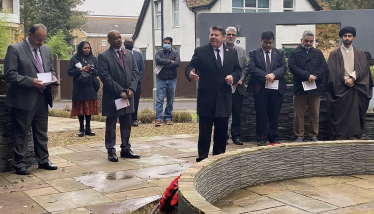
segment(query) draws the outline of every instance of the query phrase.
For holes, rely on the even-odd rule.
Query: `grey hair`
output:
[[[236,35],[237,32],[237,29],[234,27],[227,27],[226,29],[226,33],[229,31],[234,31]]]
[[[306,38],[304,37],[306,36],[313,36],[314,38],[314,33],[313,32],[309,30],[306,30],[303,32],[302,39]]]

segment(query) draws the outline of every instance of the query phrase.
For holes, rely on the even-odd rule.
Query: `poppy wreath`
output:
[[[174,211],[178,205],[178,181],[181,175],[180,175],[175,179],[173,180],[169,186],[165,191],[162,198],[159,203],[159,210],[161,213],[165,213],[168,214]]]

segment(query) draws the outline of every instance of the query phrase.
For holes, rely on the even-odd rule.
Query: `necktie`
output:
[[[36,63],[39,73],[44,73],[44,69],[43,68],[42,63],[39,56],[38,55],[37,49],[33,49],[35,53],[35,59]],[[41,88],[39,90],[42,94],[44,90],[44,88]]]
[[[123,56],[120,50],[117,50],[118,56],[119,54],[119,59],[123,67],[124,67]]]
[[[219,69],[223,68],[222,67],[222,61],[220,55],[220,50],[219,49],[215,49],[217,53],[217,62],[216,60]]]
[[[269,51],[266,51],[266,69],[267,73],[271,73],[271,64],[269,55]]]
[[[37,49],[33,49],[35,53],[35,59],[39,73],[44,73],[44,69],[43,68],[42,63],[39,56],[38,57]]]

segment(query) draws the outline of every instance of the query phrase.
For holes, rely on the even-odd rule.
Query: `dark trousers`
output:
[[[240,138],[241,123],[240,121],[242,109],[243,100],[244,96],[239,93],[237,89],[234,94],[232,96],[232,114],[231,133],[231,139]]]
[[[138,110],[139,102],[141,94],[141,87],[138,87],[136,90],[136,91],[134,95],[134,106],[135,110],[131,115],[131,122],[133,123],[137,121]],[[138,84],[139,86],[139,81]]]
[[[41,93],[38,93],[37,101],[34,107],[30,110],[23,110],[15,108],[11,108],[11,117],[14,147],[14,168],[26,167],[24,159],[27,152],[28,146],[28,133],[30,129],[30,125],[32,127],[34,146],[34,150],[36,159],[39,164],[43,164],[49,161],[48,159],[49,155],[47,146],[48,140],[47,134],[48,128],[48,105],[45,99],[45,95]]]
[[[226,135],[228,127],[228,117],[211,117],[199,116],[199,127],[198,150],[198,158],[195,160],[198,162],[208,157],[210,147],[212,128],[214,124],[214,126],[213,149],[213,155],[217,155],[225,152],[226,148]]]
[[[271,143],[278,141],[278,133],[277,135],[279,118],[281,108],[283,101],[283,96],[276,90],[262,88],[257,94],[253,95],[254,99],[256,114],[256,135],[257,141],[264,141],[268,140]],[[269,122],[269,129],[268,126],[268,120]]]
[[[119,118],[120,125],[121,141],[121,146],[120,146],[122,151],[127,151],[131,149],[131,145],[129,141],[131,130],[131,114],[125,114],[127,115],[116,117],[107,117],[106,120],[105,142],[105,145],[108,152],[108,154],[112,154],[116,152],[115,146],[116,144],[116,129],[117,119]]]

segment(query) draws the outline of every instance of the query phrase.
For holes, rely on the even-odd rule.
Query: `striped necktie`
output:
[[[33,49],[35,53],[35,59],[38,71],[40,72],[38,73],[44,73],[44,69],[43,68],[42,63],[38,54],[37,49]],[[42,94],[44,90],[44,89],[45,88],[41,88],[39,89]]]

